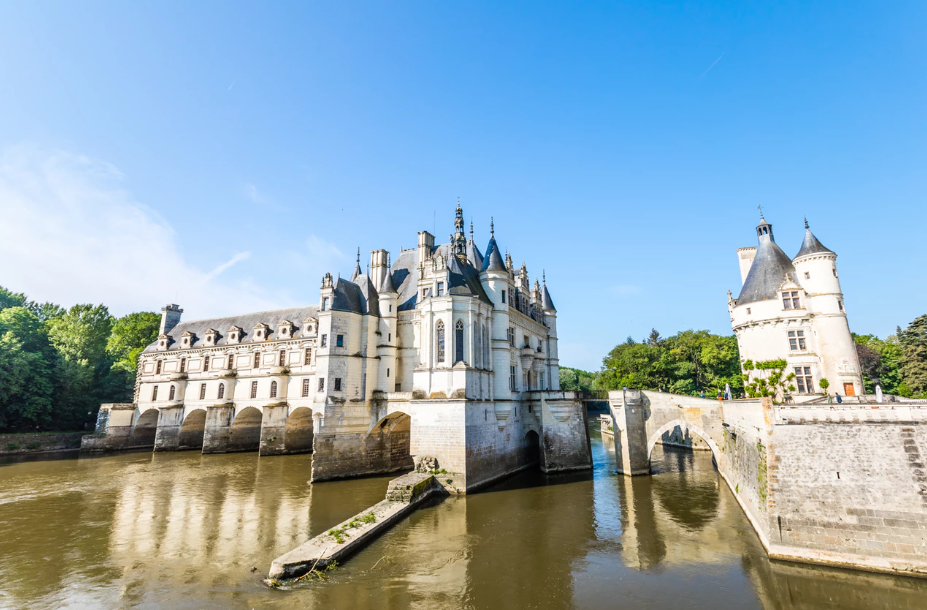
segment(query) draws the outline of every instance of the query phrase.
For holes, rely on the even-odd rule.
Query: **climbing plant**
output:
[[[797,389],[791,384],[795,377],[794,373],[784,374],[788,363],[783,359],[760,361],[747,360],[742,364],[744,385],[747,395],[752,398],[757,397],[771,397],[775,400],[780,399],[788,392],[793,392]]]

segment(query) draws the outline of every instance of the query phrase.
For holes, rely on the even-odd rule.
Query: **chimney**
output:
[[[161,309],[162,316],[159,334],[169,334],[176,326],[180,321],[183,311],[178,304],[168,304],[167,306]]]
[[[378,291],[388,271],[387,262],[389,253],[383,249],[371,251],[370,277],[374,286]]]

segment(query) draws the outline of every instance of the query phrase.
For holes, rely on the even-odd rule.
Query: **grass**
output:
[[[350,535],[347,530],[359,527],[366,524],[376,523],[376,517],[374,513],[370,512],[354,518],[343,527],[330,530],[328,533],[338,544],[344,544],[345,538],[350,537]]]

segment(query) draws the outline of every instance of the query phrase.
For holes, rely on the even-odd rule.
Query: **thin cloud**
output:
[[[230,260],[218,266],[207,274],[206,277],[207,281],[212,279],[239,262],[250,258],[250,252],[246,251],[244,252],[238,253]]]
[[[700,81],[715,65],[719,62],[726,52],[722,52],[722,53],[697,80],[696,82]]]
[[[156,311],[166,302],[177,302],[196,318],[246,311],[259,311],[291,304],[278,294],[269,294],[266,286],[251,286],[247,277],[234,280],[220,274],[248,256],[244,252],[209,272],[198,269],[183,257],[174,228],[153,210],[137,200],[122,186],[124,175],[110,163],[63,151],[49,151],[24,144],[0,149],[0,215],[5,229],[0,244],[0,283],[39,301],[52,301],[67,306],[77,303],[105,303],[117,316],[134,311]]]

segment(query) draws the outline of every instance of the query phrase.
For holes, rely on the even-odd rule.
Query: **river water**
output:
[[[260,582],[272,559],[383,498],[390,476],[308,485],[311,456],[203,455],[193,452],[169,454],[135,453],[93,458],[54,455],[42,460],[0,462],[0,608],[393,608],[397,609],[634,608],[671,609],[765,608],[842,609],[927,607],[927,581],[769,561],[734,497],[714,470],[709,453],[655,448],[654,476],[629,479],[615,474],[614,452],[593,423],[594,473],[549,476],[526,471],[471,497],[447,498],[417,512],[320,581],[302,583],[285,590],[270,590]]]

